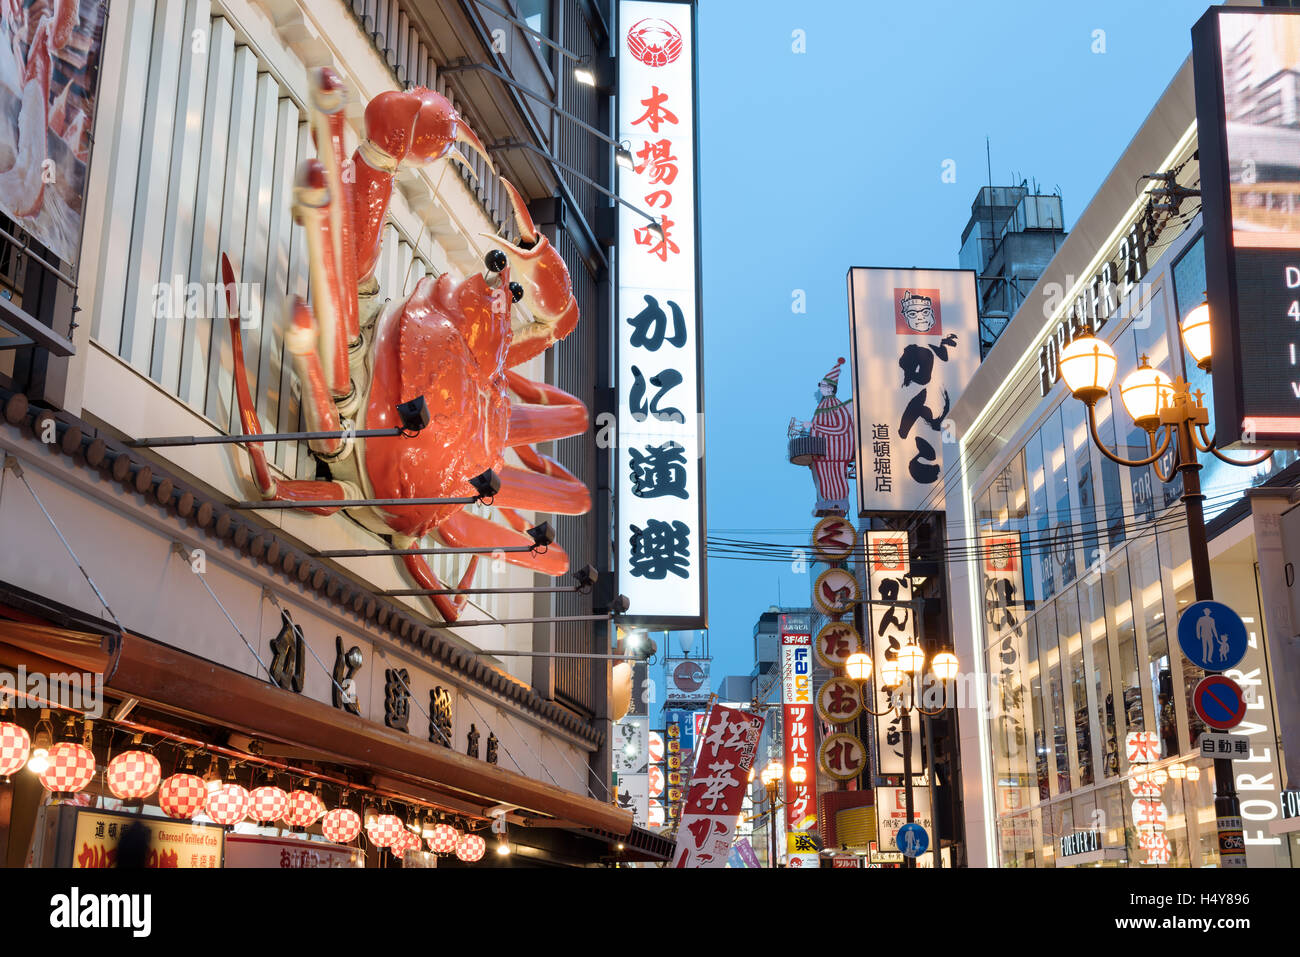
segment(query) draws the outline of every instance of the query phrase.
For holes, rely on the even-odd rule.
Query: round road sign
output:
[[[1237,726],[1244,718],[1247,704],[1243,690],[1236,682],[1222,675],[1211,675],[1202,679],[1193,690],[1193,703],[1195,711],[1207,725],[1216,730],[1225,731]]]
[[[1203,670],[1211,672],[1223,672],[1237,666],[1244,657],[1248,647],[1248,636],[1242,618],[1226,604],[1214,601],[1196,601],[1180,613],[1177,630],[1179,644],[1185,656]]]
[[[910,822],[899,829],[896,836],[896,844],[904,856],[915,858],[926,852],[928,845],[928,835],[925,829],[920,823]]]

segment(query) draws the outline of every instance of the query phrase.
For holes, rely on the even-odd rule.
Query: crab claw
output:
[[[507,358],[507,367],[513,367],[538,355],[573,331],[579,318],[578,306],[572,290],[572,282],[566,264],[547,238],[539,233],[520,195],[510,182],[502,178],[514,212],[521,238],[528,248],[513,245],[492,234],[483,234],[501,246],[510,262],[511,275],[523,288],[522,302],[532,314],[533,322],[515,332]]]

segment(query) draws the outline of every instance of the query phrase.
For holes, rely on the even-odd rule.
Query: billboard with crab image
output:
[[[82,228],[84,190],[87,174],[107,0],[0,0],[0,212],[64,263],[76,263]]]

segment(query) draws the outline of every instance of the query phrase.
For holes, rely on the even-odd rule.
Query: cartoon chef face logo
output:
[[[628,49],[634,58],[649,67],[661,67],[675,62],[680,56],[682,49],[682,37],[680,31],[669,22],[656,18],[645,18],[632,25],[627,34]]]
[[[896,331],[903,335],[941,335],[941,319],[939,289],[894,289],[894,296],[896,307]]]

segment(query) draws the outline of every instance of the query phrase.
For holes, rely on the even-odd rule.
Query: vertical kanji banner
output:
[[[817,769],[813,759],[814,743],[814,698],[812,690],[812,641],[809,632],[783,632],[781,637],[782,699],[784,723],[784,757],[786,813],[786,831],[792,832],[809,828],[815,820],[814,794]],[[803,768],[806,776],[803,783],[795,785],[791,780],[790,773],[796,767]]]
[[[898,651],[905,645],[916,641],[916,631],[910,574],[910,540],[906,531],[867,531],[867,541],[871,655],[873,663],[871,682],[877,696],[871,710],[884,713],[876,717],[877,742],[875,749],[878,775],[902,775],[905,771],[901,720],[896,709],[889,711],[895,694],[880,683],[881,667],[888,662],[898,662]],[[923,773],[920,722],[914,719],[911,754],[911,770],[914,775]]]
[[[871,396],[871,402],[857,406],[857,487],[861,511],[940,510],[944,504],[942,479],[944,445],[958,438],[943,424],[979,364],[979,323],[975,273],[968,270],[922,270],[853,267],[848,275],[854,396]]]
[[[716,704],[709,712],[702,739],[697,742],[698,755],[695,773],[688,793],[679,828],[673,867],[678,868],[724,868],[728,862],[738,820],[743,807],[758,741],[764,724],[764,717]]]
[[[616,329],[617,452],[616,551],[619,591],[630,600],[629,623],[688,630],[706,626],[704,489],[697,189],[696,84],[694,57],[694,4],[687,2],[623,2],[619,4],[617,139],[631,146],[634,169],[619,169],[618,192],[627,205],[618,206]]]

